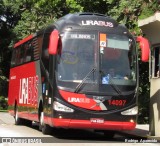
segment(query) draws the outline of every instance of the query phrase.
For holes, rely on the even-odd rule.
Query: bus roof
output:
[[[26,42],[34,37],[34,35],[30,35],[28,36],[22,40],[21,40],[14,45],[14,49],[15,48],[22,44]]]

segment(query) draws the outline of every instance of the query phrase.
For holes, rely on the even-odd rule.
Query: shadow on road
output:
[[[108,137],[101,132],[96,132],[92,130],[87,130],[71,129],[65,129],[59,128],[61,129],[55,128],[51,128],[53,129],[51,135],[49,136],[53,136],[55,138],[60,141],[60,140],[64,141],[63,140],[71,142],[73,141],[76,142],[99,142],[97,143],[103,142],[101,143],[108,142],[124,142],[126,138],[127,139],[133,139],[140,140],[141,138],[142,137],[132,136],[134,135],[129,135],[125,133],[121,132],[117,132],[113,138]],[[34,129],[39,131],[39,129],[37,125],[35,125],[30,128],[34,128]],[[109,132],[108,135],[110,134]]]

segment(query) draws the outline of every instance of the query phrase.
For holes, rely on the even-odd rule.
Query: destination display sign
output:
[[[73,33],[69,33],[63,37],[66,37],[64,38],[71,39],[88,39],[95,40],[95,34],[85,34]]]

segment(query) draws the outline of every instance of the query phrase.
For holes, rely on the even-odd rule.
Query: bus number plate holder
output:
[[[100,118],[91,118],[90,121],[92,123],[103,124],[104,123],[104,119]]]

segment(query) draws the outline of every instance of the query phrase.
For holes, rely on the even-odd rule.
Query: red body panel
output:
[[[69,92],[61,90],[60,89],[60,93],[63,99],[64,99],[71,104],[76,105],[74,106],[80,107],[85,109],[96,110],[103,110],[99,107],[101,106],[97,106],[97,102],[93,99],[89,98],[87,98],[85,94],[81,94]]]
[[[8,104],[10,105],[14,105],[15,103],[15,101],[17,101],[17,105],[26,106],[30,106],[32,107],[37,106],[38,95],[37,91],[38,93],[37,85],[39,81],[38,82],[38,77],[36,74],[36,63],[34,62],[26,64],[13,68],[10,71],[10,77],[9,88],[9,92],[8,96],[9,96],[8,100]]]

